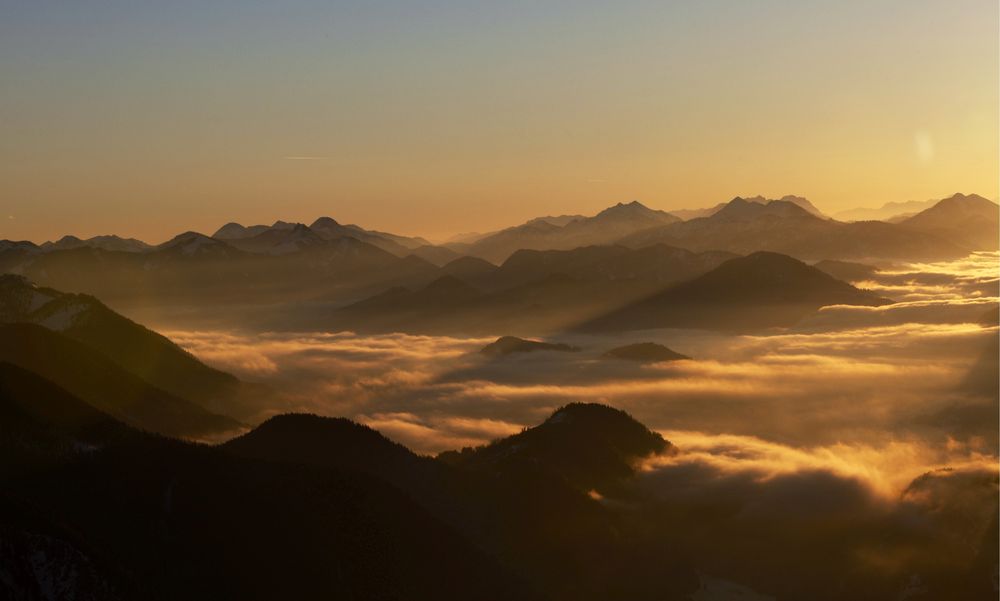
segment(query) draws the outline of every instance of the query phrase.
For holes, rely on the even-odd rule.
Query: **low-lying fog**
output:
[[[565,336],[552,339],[582,347],[580,352],[532,352],[496,358],[478,352],[495,338],[468,339],[402,335],[359,336],[352,333],[245,333],[160,330],[204,361],[248,380],[266,382],[279,392],[266,405],[228,409],[237,417],[252,424],[276,413],[299,411],[349,417],[372,426],[418,452],[429,453],[487,442],[541,422],[556,408],[572,401],[593,401],[620,407],[679,446],[682,454],[650,464],[659,468],[689,464],[731,475],[741,473],[764,477],[818,470],[864,482],[873,493],[897,496],[913,478],[938,467],[996,469],[997,328],[988,315],[997,305],[997,254],[981,253],[952,263],[896,267],[861,285],[901,302],[882,308],[827,307],[792,330],[752,337],[683,330],[657,330],[617,336]],[[608,349],[638,341],[657,342],[694,359],[667,363],[641,364],[601,357]]]

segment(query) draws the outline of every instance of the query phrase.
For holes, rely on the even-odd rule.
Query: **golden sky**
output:
[[[635,199],[665,210],[712,205],[738,195],[804,195],[826,212],[973,192],[998,197],[998,7],[995,0],[833,2],[813,0],[647,2],[649,1],[433,2],[241,2],[99,3],[43,2],[5,4],[0,15],[0,238],[46,240],[68,233],[84,236],[114,232],[156,243],[188,228],[210,233],[226,222],[311,221],[322,214],[377,229],[435,237],[507,226],[541,214],[592,213],[612,204]]]

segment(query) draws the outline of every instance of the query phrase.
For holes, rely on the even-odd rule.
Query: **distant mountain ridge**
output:
[[[899,224],[876,222],[843,223],[819,218],[792,202],[779,200],[762,204],[735,198],[710,216],[646,229],[622,238],[617,243],[634,248],[661,243],[696,251],[724,250],[741,254],[764,251],[786,254],[804,260],[862,260],[881,259],[915,261],[920,260],[944,260],[965,256],[980,244],[954,231],[931,231]]]
[[[498,267],[480,259],[467,257],[440,269],[447,274],[422,287],[394,287],[336,310],[319,321],[327,328],[349,328],[358,331],[387,331],[493,334],[498,331],[519,335],[534,336],[559,330],[618,305],[649,295],[670,285],[707,272],[737,255],[720,252],[695,253],[661,244],[635,250],[617,246],[595,246],[566,250],[519,250]]]
[[[873,293],[858,289],[796,259],[775,253],[759,252],[730,260],[710,272],[618,309],[580,325],[579,329],[613,331],[661,328],[698,328],[741,331],[790,326],[822,306],[840,304],[866,306],[881,306],[892,302]]]
[[[723,209],[730,203],[723,202],[708,208],[696,209],[687,209],[673,210],[669,211],[674,215],[685,221],[693,219],[711,216]],[[795,204],[810,213],[821,218],[827,217],[806,198],[792,195],[787,195],[777,200]],[[753,197],[736,197],[736,199],[765,205],[773,201],[760,195]]]
[[[922,201],[915,200],[899,202],[888,202],[877,208],[863,207],[837,212],[832,216],[839,221],[868,221],[873,220],[890,221],[903,216],[911,216],[933,206],[940,199],[931,199]]]
[[[95,236],[87,239],[81,239],[71,235],[67,235],[54,242],[44,242],[39,248],[44,251],[60,250],[84,247],[99,248],[105,250],[128,252],[143,252],[152,248],[149,244],[133,238],[124,238],[114,235]]]
[[[450,318],[445,313],[464,301],[460,314],[470,332],[507,333],[531,336],[546,333],[532,328],[597,316],[612,302],[627,302],[704,273],[728,259],[760,251],[774,252],[812,263],[826,261],[873,263],[952,260],[978,250],[997,249],[997,205],[977,195],[956,195],[898,224],[873,221],[844,223],[815,216],[798,196],[777,200],[736,198],[714,209],[711,215],[684,221],[636,202],[620,203],[589,217],[566,215],[538,218],[467,244],[428,246],[425,240],[366,230],[325,217],[310,225],[279,222],[269,226],[224,225],[215,237],[187,231],[161,244],[138,252],[106,249],[68,240],[65,248],[43,249],[29,242],[0,241],[0,270],[22,274],[43,285],[91,294],[147,320],[167,312],[186,320],[281,329],[349,326],[343,309],[397,287],[415,294],[443,276],[454,276],[472,288],[431,306],[429,290],[410,300],[428,311],[410,311],[409,317],[380,315],[381,327],[414,327],[420,318],[429,318],[423,328],[432,332]],[[376,327],[371,315],[355,315],[361,328]],[[279,313],[272,309],[279,302],[289,309]],[[398,308],[407,308],[400,295]]]
[[[619,203],[602,211],[591,217],[564,216],[560,218],[537,218],[515,227],[505,229],[477,240],[469,244],[451,244],[450,248],[460,253],[483,258],[496,263],[502,262],[515,252],[522,249],[543,250],[567,250],[578,247],[607,244],[630,233],[653,226],[676,222],[678,218],[666,212],[651,209],[636,201],[628,203]]]
[[[935,204],[929,208],[899,222],[902,227],[948,239],[959,240],[974,250],[997,250],[1000,246],[1000,207],[995,203],[979,195],[965,195],[958,193]]]

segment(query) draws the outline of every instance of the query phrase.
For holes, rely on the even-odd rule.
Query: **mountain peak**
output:
[[[188,231],[174,237],[170,240],[159,245],[160,250],[178,250],[182,255],[189,256],[203,253],[210,250],[228,248],[224,242],[194,231]]]
[[[738,221],[754,219],[764,216],[772,216],[784,218],[791,218],[813,216],[810,212],[798,204],[787,200],[768,200],[761,197],[763,203],[756,198],[745,199],[737,196],[709,218],[723,220],[734,220]]]
[[[580,490],[606,489],[634,474],[637,462],[650,455],[674,451],[675,447],[655,432],[649,430],[626,412],[605,405],[590,403],[573,403],[557,409],[544,423],[457,458],[499,466],[524,462],[555,473]]]
[[[581,349],[562,343],[551,343],[533,340],[529,340],[511,336],[502,336],[492,343],[480,350],[481,354],[496,356],[504,356],[517,353],[524,353],[538,351],[548,351],[575,352]]]
[[[324,216],[316,219],[309,227],[316,228],[322,228],[339,226],[340,224],[334,219],[330,217]]]
[[[656,212],[636,200],[626,203],[620,202],[613,206],[605,209],[598,213],[598,217],[605,215],[619,213],[619,214],[630,213],[651,213]]]

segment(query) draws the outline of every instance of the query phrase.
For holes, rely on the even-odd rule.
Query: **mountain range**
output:
[[[939,201],[939,199],[928,199],[930,200],[918,201],[914,200],[901,202],[888,202],[877,208],[856,208],[838,212],[831,215],[834,219],[845,222],[858,221],[868,221],[875,220],[893,222],[912,216],[931,207]]]
[[[791,257],[774,253],[758,252],[747,256],[729,260],[710,272],[597,317],[581,325],[583,330],[634,330],[670,327],[733,330],[759,329],[792,325],[823,306],[834,305],[879,306],[893,302],[871,292],[859,289]]]
[[[522,249],[545,250],[566,250],[586,246],[611,244],[622,237],[638,230],[679,221],[677,217],[666,212],[650,209],[636,201],[627,204],[621,203],[606,209],[591,217],[568,216],[560,218],[538,218],[523,224],[494,233],[469,243],[451,243],[449,248],[462,254],[480,257],[495,263],[503,262],[515,252]]]
[[[789,256],[764,252],[742,257],[721,253],[696,254],[663,246],[632,250],[621,247],[591,247],[565,251],[518,251],[499,268],[478,277],[476,287],[454,276],[444,276],[425,287],[413,290],[397,287],[337,310],[322,323],[333,329],[344,328],[359,331],[466,334],[486,334],[498,330],[519,334],[551,333],[569,329],[629,330],[662,327],[684,327],[723,330],[750,330],[778,326],[790,326],[826,304],[881,305],[892,301],[854,287]]]
[[[723,202],[708,208],[671,210],[671,214],[685,221],[698,218],[709,217],[726,207],[727,203]],[[806,198],[792,195],[787,195],[778,200],[795,204],[809,213],[820,218],[825,218],[827,217]],[[743,200],[763,205],[770,203],[774,199],[768,199],[762,196],[751,197],[743,198]]]
[[[150,248],[106,244],[108,237],[39,246],[26,242],[0,241],[0,269],[24,275],[43,286],[97,296],[123,312],[146,321],[167,315],[175,323],[252,326],[269,329],[353,328],[384,330],[426,318],[425,330],[451,330],[458,318],[439,328],[439,315],[460,304],[467,331],[532,335],[591,318],[700,275],[737,256],[764,250],[830,266],[832,261],[880,264],[885,262],[945,260],[997,247],[997,205],[977,195],[955,195],[899,223],[867,222],[843,223],[816,215],[815,208],[801,197],[736,199],[713,208],[709,215],[685,220],[634,202],[616,205],[587,218],[576,215],[544,217],[467,242],[434,247],[425,241],[341,224],[325,216],[308,225],[278,221],[270,226],[226,224],[213,237],[190,231]]]
[[[779,200],[763,204],[736,198],[710,216],[648,229],[631,234],[618,241],[622,245],[638,248],[656,243],[663,243],[695,251],[722,250],[743,254],[762,250],[790,255],[803,260],[898,260],[907,261],[952,259],[963,256],[974,250],[996,249],[996,241],[991,245],[981,234],[970,235],[955,229],[932,227],[923,221],[952,223],[952,214],[982,214],[986,220],[985,228],[995,221],[996,205],[988,201],[983,204],[978,198],[957,196],[934,206],[943,205],[941,213],[913,217],[921,226],[916,228],[909,220],[896,224],[875,221],[846,223],[819,218],[791,202]]]

